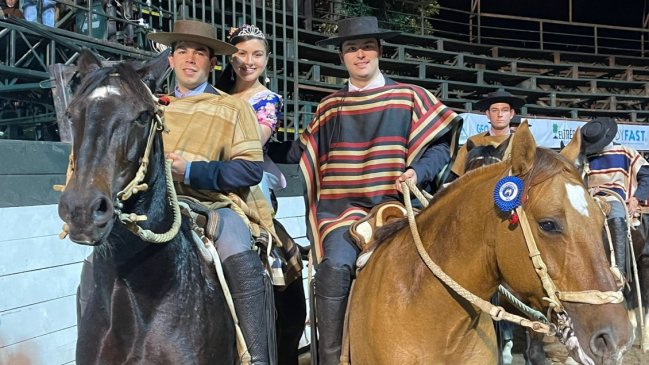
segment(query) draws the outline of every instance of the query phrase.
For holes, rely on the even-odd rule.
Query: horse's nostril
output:
[[[593,335],[591,339],[591,348],[593,353],[597,355],[602,357],[606,357],[615,351],[616,347],[616,344],[612,335],[609,330],[602,330]]]
[[[93,220],[96,225],[103,225],[107,223],[111,219],[113,212],[113,207],[110,201],[106,197],[102,196],[97,198],[93,204],[93,208],[92,212],[93,216]]]

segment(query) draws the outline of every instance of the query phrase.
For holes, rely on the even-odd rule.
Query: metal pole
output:
[[[297,0],[293,0],[293,8],[292,12],[293,18],[293,47],[294,51],[293,60],[293,100],[294,122],[294,139],[297,140],[299,135],[300,122],[299,109],[299,76],[299,70],[298,61],[300,58],[298,52],[299,52],[298,41],[298,29]],[[286,53],[285,56],[286,59]]]
[[[226,32],[225,27],[226,29],[225,10],[225,0],[221,0],[221,22],[222,26],[221,30],[222,36],[221,34],[221,39],[226,40]],[[222,57],[221,55],[221,63],[223,67],[225,67],[226,57],[224,54]]]
[[[287,43],[286,20],[286,10],[284,5],[282,8],[281,24],[282,26],[282,44],[283,52],[282,69],[284,73],[283,78],[282,86],[284,100],[287,100],[288,95],[287,66],[287,54],[288,56],[287,47]],[[282,112],[285,116],[288,110],[287,103],[284,103]],[[272,0],[273,9],[276,9],[276,1]],[[293,122],[293,128],[295,123],[295,119]],[[295,110],[294,112],[294,119],[295,117]]]
[[[256,25],[256,0],[252,0],[251,3],[251,24]]]
[[[240,25],[246,24],[247,22],[247,16],[246,1],[244,0],[241,2],[242,8],[242,22]]]
[[[304,0],[303,11],[304,11],[305,23],[305,29],[309,31],[312,31],[313,13],[312,0]]]

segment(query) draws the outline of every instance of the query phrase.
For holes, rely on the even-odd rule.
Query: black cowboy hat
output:
[[[214,25],[194,20],[180,20],[173,23],[173,32],[159,32],[147,34],[147,38],[155,42],[170,46],[174,43],[181,41],[186,41],[193,42],[204,45],[213,50],[215,55],[230,55],[237,52],[237,48],[229,43],[218,40],[216,27]]]
[[[376,17],[368,16],[363,17],[359,17],[343,19],[337,22],[337,35],[323,40],[317,41],[316,45],[320,46],[335,45],[341,45],[344,41],[356,39],[372,38],[383,39],[391,38],[400,34],[401,32],[397,31],[381,30],[378,26],[378,21]]]
[[[612,142],[616,135],[618,130],[618,125],[611,117],[597,117],[581,127],[582,141],[582,148],[585,153],[589,154],[601,151],[603,147],[604,147]]]
[[[502,90],[499,90],[489,93],[485,97],[474,104],[476,109],[483,111],[488,110],[491,105],[495,103],[506,103],[510,105],[514,109],[518,109],[525,104],[525,99],[518,97],[514,96],[510,93],[506,91]]]

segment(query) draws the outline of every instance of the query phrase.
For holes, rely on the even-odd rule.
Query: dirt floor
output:
[[[643,353],[639,347],[634,346],[625,356],[623,360],[622,365],[649,365],[649,353]],[[523,355],[515,349],[513,357],[512,365],[525,365],[525,361]],[[310,365],[310,358],[309,354],[303,354],[300,358],[299,365]],[[548,365],[554,365],[560,363],[554,363],[548,360],[546,363]],[[575,362],[569,362],[566,364],[578,364]]]
[[[649,353],[643,353],[639,347],[634,346],[631,350],[627,352],[623,359],[622,365],[649,365]],[[525,361],[522,354],[515,353],[513,356],[514,357],[512,365],[525,365]],[[554,365],[559,363],[549,361],[546,361],[546,365]],[[568,362],[565,364],[577,364],[579,363],[573,362]]]

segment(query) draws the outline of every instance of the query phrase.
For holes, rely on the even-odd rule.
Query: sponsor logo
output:
[[[645,130],[633,129],[619,128],[616,136],[615,141],[624,144],[633,144],[644,143],[646,140],[646,135]]]
[[[490,124],[485,124],[479,123],[476,125],[476,129],[477,133],[480,133],[488,131],[490,127]]]
[[[576,131],[576,129],[568,128],[560,128],[559,124],[555,123],[552,124],[552,129],[553,139],[567,140],[571,140],[573,137]]]

